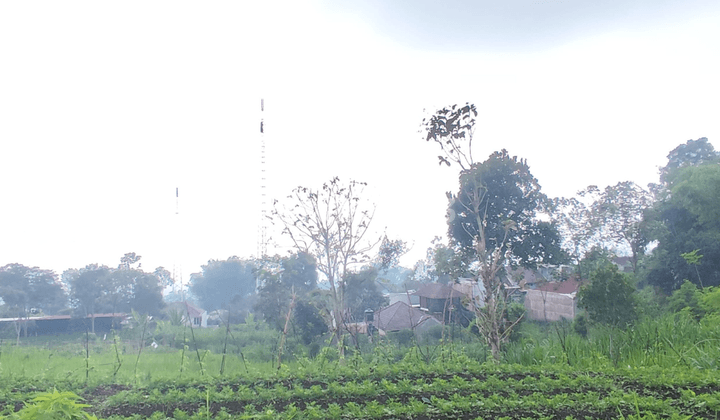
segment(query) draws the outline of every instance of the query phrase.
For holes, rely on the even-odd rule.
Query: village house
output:
[[[525,307],[527,311],[527,315],[530,319],[544,321],[557,321],[564,318],[570,320],[574,319],[577,313],[577,293],[581,284],[577,279],[569,279],[564,281],[555,281],[540,283],[536,283],[535,288],[525,290],[526,293],[524,301]]]

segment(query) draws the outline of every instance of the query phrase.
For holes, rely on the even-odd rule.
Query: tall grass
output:
[[[608,366],[617,367],[643,367],[648,366],[671,367],[679,365],[704,369],[717,369],[720,358],[720,324],[719,319],[706,318],[700,321],[695,320],[689,312],[682,312],[654,318],[647,318],[634,325],[623,329],[604,326],[593,326],[585,339],[568,328],[564,337],[548,325],[529,327],[518,341],[507,345],[504,357],[505,362],[527,365],[537,365],[549,363],[562,363],[581,368],[594,369]]]
[[[129,339],[139,335],[137,331],[123,331],[124,339],[74,336],[64,344],[54,340],[52,345],[18,346],[4,344],[0,350],[0,381],[23,378],[51,383],[70,381],[94,383],[105,382],[110,378],[117,383],[144,383],[157,379],[173,379],[204,376],[272,374],[280,334],[260,323],[252,325],[231,326],[231,335],[226,328],[195,330],[198,357],[189,357],[184,353],[190,344],[183,338],[181,326],[170,330],[166,325],[152,332],[150,339],[162,344],[157,348],[146,346],[140,359],[136,357],[138,350]],[[586,370],[601,370],[606,368],[669,367],[685,366],[692,369],[716,370],[720,368],[720,317],[713,315],[698,320],[688,311],[643,320],[630,327],[622,329],[598,326],[591,327],[586,338],[576,334],[568,323],[556,324],[527,323],[518,332],[518,340],[505,345],[503,362],[528,366],[554,364]],[[362,349],[349,363],[364,363],[368,365],[393,365],[408,358],[417,358],[419,363],[451,362],[460,356],[482,362],[488,358],[487,348],[477,336],[465,330],[456,334],[452,343],[438,331],[430,331],[422,345],[432,357],[432,361],[418,354],[417,347],[402,334],[392,334],[372,342],[362,335],[358,348]],[[283,365],[283,370],[306,369],[313,365],[322,370],[333,369],[337,358],[332,347],[320,348],[315,363],[308,357],[312,352],[289,335]],[[127,358],[136,363],[122,363]]]

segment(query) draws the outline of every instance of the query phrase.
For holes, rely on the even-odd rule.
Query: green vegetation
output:
[[[81,374],[62,378],[49,365],[27,374],[3,370],[0,388],[0,400],[9,418],[41,418],[27,416],[31,410],[56,410],[55,419],[84,418],[81,410],[103,419],[228,419],[233,418],[300,419],[352,418],[375,419],[406,418],[410,419],[543,418],[714,418],[720,410],[720,377],[715,366],[689,369],[685,366],[666,367],[646,358],[648,365],[612,366],[599,342],[603,331],[597,330],[591,344],[597,348],[594,358],[582,356],[577,360],[587,367],[568,366],[561,357],[535,360],[526,365],[488,362],[473,351],[479,344],[465,346],[447,344],[438,348],[430,361],[413,347],[391,356],[389,343],[378,343],[371,352],[350,356],[341,362],[334,347],[328,347],[314,361],[302,357],[279,370],[267,368],[270,364],[250,363],[247,370],[237,363],[224,375],[214,373],[201,376],[196,368],[180,372],[177,363],[161,363],[162,359],[180,360],[179,353],[148,351],[142,379],[120,375],[114,379],[100,368],[112,358],[102,353],[93,356],[93,371],[90,382],[84,382]],[[47,357],[49,350],[38,349],[30,353],[15,351],[3,352],[3,369],[21,357],[27,357],[26,366]],[[83,357],[63,355],[66,370],[72,365],[82,371]],[[635,337],[618,344],[626,352],[637,352],[641,349],[628,349],[629,342],[643,334],[638,332]],[[207,366],[218,365],[217,355],[207,354]],[[74,394],[80,395],[88,405],[78,404]],[[506,354],[509,358],[517,356],[512,347]]]
[[[412,272],[399,266],[399,258],[409,249],[405,241],[368,238],[375,207],[362,200],[364,183],[333,178],[319,189],[298,187],[285,204],[275,206],[272,216],[294,243],[293,254],[209,261],[188,287],[172,290],[176,301],[164,310],[163,288],[175,286],[171,274],[160,266],[151,274],[140,269],[140,255],[125,253],[116,269],[96,264],[65,271],[61,278],[51,271],[12,263],[0,268],[0,340],[0,419],[356,419],[456,419],[719,418],[720,402],[720,158],[706,139],[691,140],[671,151],[658,183],[647,190],[629,181],[604,188],[589,186],[572,198],[547,198],[526,161],[501,150],[480,163],[473,160],[471,146],[477,109],[471,104],[441,109],[423,124],[428,138],[441,147],[440,163],[459,166],[457,194],[448,193],[448,243],[437,240]],[[385,292],[403,292],[427,282],[454,283],[463,300],[418,294],[426,308],[417,317],[433,316],[446,324],[383,332],[361,321],[388,302]],[[548,299],[548,283],[554,278],[558,287],[581,284],[574,299],[565,287],[563,302],[570,301],[572,321],[538,322],[527,319],[534,309],[523,305],[521,286]],[[62,336],[42,336],[52,327],[40,328],[33,322],[69,321],[70,314],[82,320]],[[133,313],[127,320],[105,315],[96,335],[95,313]],[[206,312],[186,303],[188,295],[213,314],[209,323]],[[31,315],[65,315],[34,321]],[[379,244],[376,257],[369,254]]]

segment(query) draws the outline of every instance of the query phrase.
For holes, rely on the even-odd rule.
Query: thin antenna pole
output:
[[[175,261],[173,265],[173,292],[179,282],[181,297],[181,301],[184,301],[184,292],[182,274],[181,263],[179,260],[179,252],[181,241],[180,235],[179,202],[179,188],[176,186],[176,200],[175,223],[174,233],[175,239],[175,253],[174,257]]]
[[[266,171],[265,165],[266,157],[266,152],[264,132],[265,131],[264,120],[264,99],[261,99],[261,113],[260,130],[261,148],[260,155],[261,159],[260,163],[261,171],[260,185],[261,193],[260,208],[260,219],[258,238],[258,248],[257,252],[258,258],[264,258],[267,252],[266,223]]]

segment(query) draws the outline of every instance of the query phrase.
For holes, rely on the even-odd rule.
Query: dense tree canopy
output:
[[[316,262],[312,255],[300,252],[283,258],[274,257],[265,259],[259,262],[258,278],[260,283],[257,300],[253,308],[259,312],[265,321],[278,330],[283,330],[292,302],[294,305],[290,320],[291,331],[299,336],[304,343],[308,344],[328,330],[327,325],[320,313],[315,301],[318,276]]]
[[[120,263],[117,268],[111,268],[103,265],[91,264],[83,268],[66,270],[63,274],[63,282],[69,286],[71,302],[77,315],[86,316],[102,313],[129,313],[134,310],[142,314],[159,315],[164,307],[162,292],[162,281],[155,272],[151,273],[145,272],[141,269],[138,262],[142,258],[132,252],[122,257]]]
[[[45,314],[54,314],[66,307],[67,303],[67,297],[57,276],[53,271],[40,269],[36,267],[27,267],[21,264],[8,264],[0,268],[0,297],[5,305],[4,312],[9,316],[26,316],[30,314],[31,309],[38,310]]]
[[[589,283],[580,289],[578,306],[587,310],[591,320],[598,323],[615,326],[624,326],[633,322],[637,319],[635,288],[630,282],[627,275],[619,272],[617,266],[609,262],[607,262],[591,273]]]
[[[680,145],[671,151],[667,156],[668,160],[668,164],[660,169],[660,179],[662,183],[666,185],[672,182],[673,173],[678,169],[693,166],[697,166],[709,163],[716,163],[720,160],[720,156],[713,146],[709,143],[707,138],[703,137],[696,140],[689,140],[685,143]]]
[[[277,329],[282,329],[294,292],[297,300],[308,300],[308,294],[316,288],[317,274],[315,259],[311,255],[304,253],[297,253],[287,257],[281,258],[276,257],[260,262],[257,274],[259,283],[258,298],[254,306],[255,310],[261,313],[264,320]]]
[[[255,263],[250,260],[244,260],[237,257],[231,257],[226,260],[211,260],[206,264],[202,266],[202,272],[195,274],[191,278],[190,292],[198,299],[203,309],[210,311],[221,309],[227,309],[233,301],[245,298],[254,293],[256,288]]]
[[[561,238],[554,224],[539,220],[537,216],[547,198],[540,192],[540,185],[532,175],[526,162],[516,157],[511,157],[506,150],[494,153],[484,162],[472,165],[470,169],[463,171],[460,176],[460,190],[451,200],[448,219],[449,227],[449,234],[464,252],[474,257],[475,251],[474,242],[480,234],[478,218],[473,208],[474,205],[482,212],[481,217],[485,226],[484,236],[487,250],[491,252],[498,246],[502,247],[501,253],[512,249],[512,261],[525,266],[532,266],[538,263],[560,264],[566,261],[567,257],[561,246]]]
[[[346,301],[346,307],[351,321],[360,322],[364,319],[364,311],[368,309],[376,311],[387,304],[387,300],[382,294],[376,285],[376,281],[378,274],[378,270],[373,267],[367,267],[357,272],[351,273],[344,279],[343,286],[345,290],[344,294]]]
[[[647,277],[648,283],[658,286],[669,292],[680,287],[684,280],[688,280],[699,286],[720,286],[720,209],[720,166],[717,162],[704,165],[683,167],[671,174],[665,195],[648,214],[649,234],[659,244],[653,252]],[[702,257],[695,265],[682,256],[693,252]]]

